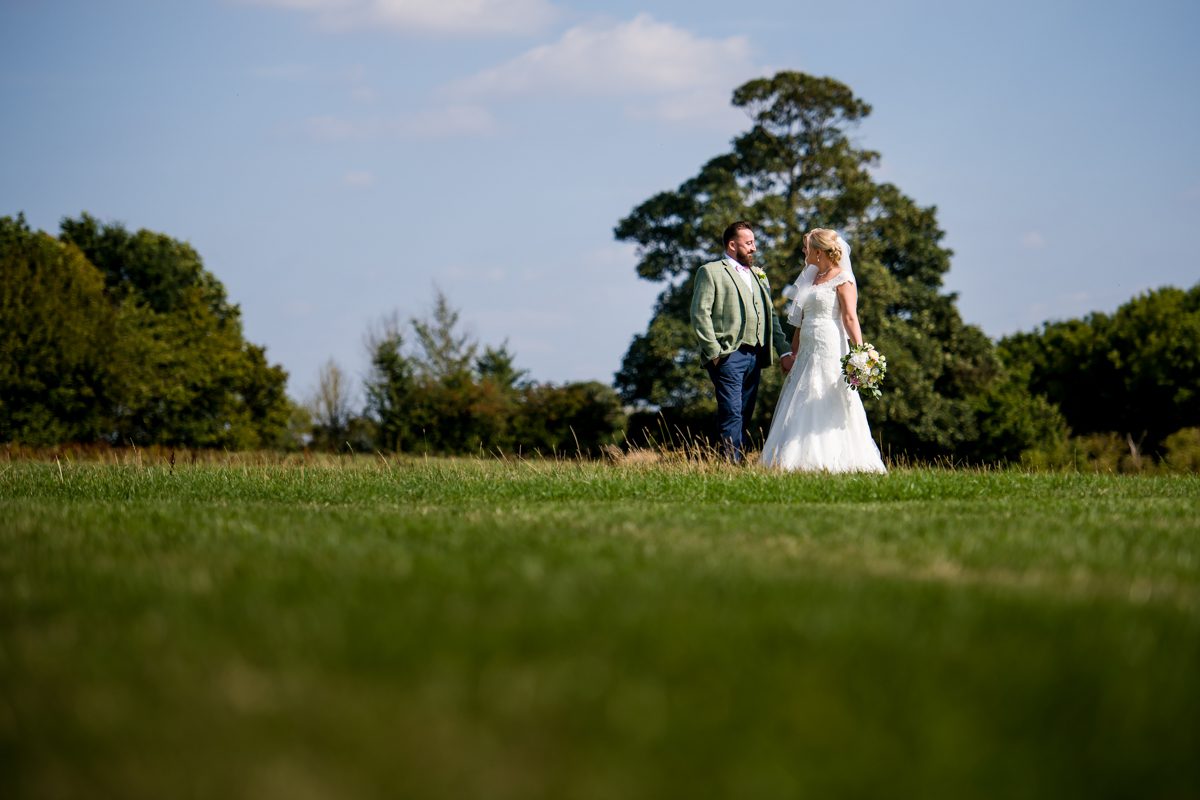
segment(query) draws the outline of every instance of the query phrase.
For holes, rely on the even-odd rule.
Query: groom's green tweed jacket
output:
[[[790,351],[790,346],[771,302],[770,287],[765,274],[755,268],[753,273],[755,290],[749,289],[738,275],[732,258],[728,258],[704,264],[696,272],[691,308],[691,324],[700,344],[702,361],[706,363],[717,357],[730,354],[744,344],[753,345],[767,345],[768,330],[773,347],[765,347],[760,359],[765,367],[772,362],[774,353],[783,354]]]

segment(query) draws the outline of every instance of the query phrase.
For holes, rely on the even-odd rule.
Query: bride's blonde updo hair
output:
[[[839,264],[844,254],[836,231],[828,229],[816,228],[809,232],[806,241],[807,247],[826,253],[835,265]]]

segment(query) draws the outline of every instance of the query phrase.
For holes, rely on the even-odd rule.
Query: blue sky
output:
[[[789,68],[838,78],[875,108],[855,138],[883,155],[879,173],[922,204],[935,205],[955,258],[947,281],[965,318],[995,336],[1095,310],[1109,311],[1138,292],[1161,285],[1191,286],[1200,276],[1194,243],[1200,230],[1200,4],[1188,1],[979,3],[924,0],[812,2],[588,2],[584,0],[0,0],[0,103],[4,114],[0,172],[0,216],[24,211],[32,226],[56,232],[60,218],[83,212],[190,241],[242,308],[246,333],[289,371],[291,394],[304,400],[323,361],[332,357],[356,376],[365,370],[363,333],[385,314],[424,315],[440,286],[482,343],[507,343],[535,380],[610,380],[633,334],[644,331],[658,287],[635,278],[633,249],[612,239],[613,225],[641,201],[690,177],[747,124],[727,99],[743,80]]]

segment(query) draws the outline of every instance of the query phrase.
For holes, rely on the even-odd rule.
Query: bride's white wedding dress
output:
[[[800,326],[800,345],[795,362],[785,380],[762,453],[762,464],[776,469],[839,472],[887,472],[872,438],[861,398],[843,380],[841,357],[848,349],[836,287],[853,279],[853,273],[846,270],[825,284],[813,285],[811,267],[797,282],[797,291],[789,321]]]

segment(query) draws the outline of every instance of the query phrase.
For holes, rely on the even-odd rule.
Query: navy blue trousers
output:
[[[746,347],[730,354],[715,365],[711,361],[706,363],[706,368],[714,384],[717,402],[717,424],[720,441],[726,457],[738,464],[742,459],[749,426],[754,411],[761,372],[758,356],[753,349]]]

